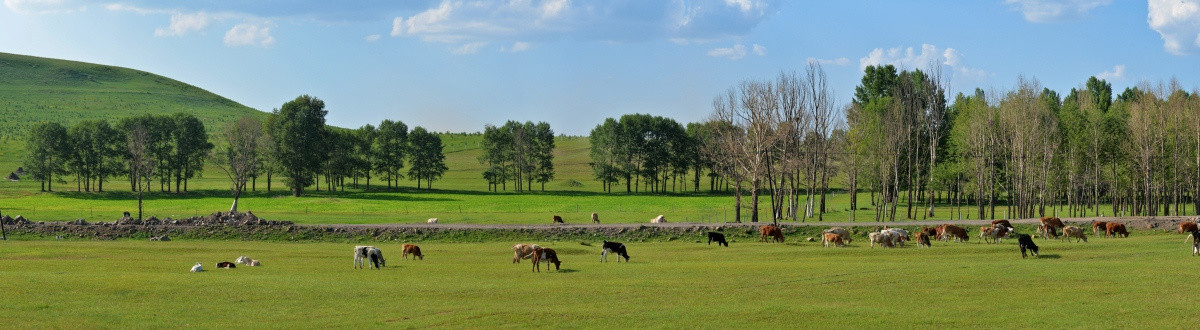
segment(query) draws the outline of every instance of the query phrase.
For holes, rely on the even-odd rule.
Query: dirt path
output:
[[[663,224],[637,223],[605,224],[488,224],[455,224],[451,223],[425,224],[347,224],[303,225],[301,226],[369,229],[438,229],[442,230],[501,229],[542,230],[565,229],[628,229],[650,227],[665,228],[675,228],[758,227],[772,222],[714,223],[672,222]],[[779,226],[790,227],[820,226],[825,227],[866,227],[889,226],[934,226],[947,223],[967,227],[988,225],[992,220],[926,220],[922,221],[874,222],[818,222],[812,221],[803,223],[787,221],[779,222]],[[1065,223],[1090,226],[1092,221],[1113,221],[1125,223],[1129,227],[1145,229],[1174,227],[1178,222],[1195,220],[1196,217],[1171,216],[1167,217],[1101,217],[1061,218]],[[1028,219],[1013,219],[1009,221],[1015,224],[1038,224],[1040,219],[1032,218]]]

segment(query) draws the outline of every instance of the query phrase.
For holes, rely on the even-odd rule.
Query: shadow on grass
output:
[[[578,272],[578,270],[570,269],[561,269],[557,272],[562,273],[574,273]]]
[[[1062,255],[1056,254],[1039,254],[1036,259],[1060,259]]]

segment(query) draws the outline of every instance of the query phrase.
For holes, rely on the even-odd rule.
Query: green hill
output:
[[[111,119],[151,113],[164,114],[183,112],[196,115],[212,133],[221,130],[225,123],[247,115],[265,118],[267,114],[194,86],[169,78],[139,70],[95,64],[4,53],[0,53],[0,160],[3,165],[17,164],[22,154],[25,133],[33,124],[44,121],[56,121],[68,126],[85,119]]]

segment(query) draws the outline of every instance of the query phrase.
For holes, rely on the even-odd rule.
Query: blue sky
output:
[[[822,63],[839,104],[849,102],[865,64],[894,64],[908,68],[925,68],[932,60],[943,64],[954,91],[1011,89],[1020,75],[1036,78],[1045,86],[1063,93],[1094,75],[1110,81],[1117,92],[1143,81],[1158,82],[1176,78],[1189,90],[1200,85],[1200,0],[1176,0],[816,1],[713,0],[688,1],[589,1],[551,0],[475,1],[315,1],[161,0],[155,1],[5,0],[0,12],[0,51],[123,66],[152,72],[190,83],[266,112],[303,93],[326,100],[329,124],[352,128],[390,118],[437,131],[480,131],[485,124],[501,124],[508,119],[546,121],[559,133],[583,135],[605,118],[630,113],[646,113],[671,117],[681,122],[701,121],[710,116],[712,97],[746,79],[769,79],[784,71],[802,71],[809,61]]]

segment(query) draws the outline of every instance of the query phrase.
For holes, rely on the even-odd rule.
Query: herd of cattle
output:
[[[913,234],[902,228],[884,228],[867,234],[871,249],[878,245],[886,248],[903,247],[909,240],[915,240],[919,247],[932,247],[931,240],[968,242],[970,238],[967,230],[954,224],[943,224],[935,227],[924,227]],[[993,220],[990,225],[979,228],[979,238],[988,244],[999,243],[1006,237],[1016,237],[1023,258],[1027,258],[1027,251],[1036,257],[1040,249],[1029,235],[1016,233],[1015,229],[1008,220]],[[1087,243],[1087,236],[1082,228],[1075,226],[1067,226],[1058,217],[1041,217],[1036,234],[1044,239],[1055,239]],[[556,271],[560,269],[561,263],[554,249],[542,247],[536,244],[515,244],[512,248],[514,253],[513,264],[525,259],[531,259],[533,264],[531,271],[540,272],[540,263],[545,262],[548,268],[552,263]],[[355,246],[354,251],[354,268],[379,268],[387,266],[380,249],[374,246]],[[851,232],[841,227],[833,227],[822,231],[821,244],[825,247],[844,247],[853,241]],[[1117,222],[1092,221],[1093,235],[1108,237],[1128,237],[1129,233],[1124,224]],[[1200,255],[1200,228],[1194,220],[1179,223],[1178,233],[1188,233],[1193,248],[1192,256]],[[602,243],[600,261],[606,262],[608,254],[613,253],[628,262],[630,258],[624,243],[606,241]],[[760,226],[760,242],[784,242],[784,236],[781,228],[774,225]],[[260,261],[241,256],[233,262],[218,262],[216,268],[236,268],[235,264],[244,264],[248,266],[260,266]],[[414,260],[423,260],[423,255],[419,247],[413,244],[402,244],[402,258],[407,259],[410,254]],[[710,231],[707,235],[709,245],[715,242],[720,246],[730,246],[723,233]],[[192,267],[191,272],[204,272],[201,262]],[[665,223],[664,215],[658,215],[651,223]],[[562,217],[555,215],[553,219],[555,223],[563,223]],[[592,212],[591,217],[594,223],[599,223],[597,214]],[[428,223],[438,223],[436,219],[430,219]]]

